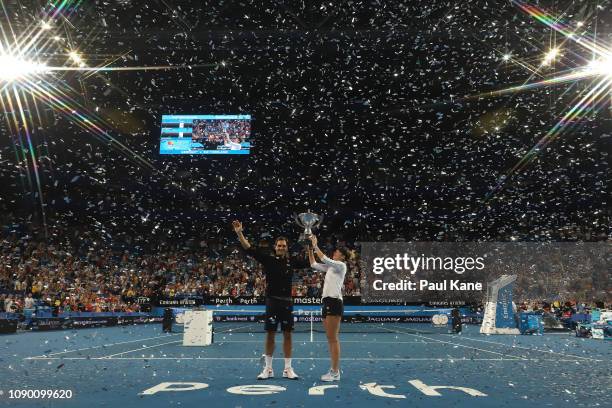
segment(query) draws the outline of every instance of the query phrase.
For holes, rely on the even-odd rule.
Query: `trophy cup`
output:
[[[301,213],[297,215],[294,214],[295,221],[299,226],[304,228],[304,232],[300,234],[298,242],[304,246],[310,245],[310,239],[309,239],[312,234],[312,230],[321,224],[322,220],[322,216],[313,213],[308,212],[304,213]]]

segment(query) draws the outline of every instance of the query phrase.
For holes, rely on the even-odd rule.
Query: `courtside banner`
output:
[[[361,259],[365,274],[365,284],[362,289],[362,301],[367,302],[412,302],[449,307],[483,303],[487,293],[487,284],[503,274],[519,276],[513,289],[519,298],[549,299],[567,291],[575,291],[578,287],[588,298],[596,298],[610,292],[609,267],[612,261],[612,246],[609,242],[586,243],[547,243],[503,242],[496,243],[462,242],[458,243],[442,242],[402,242],[378,243],[366,242],[361,244]],[[580,281],[576,281],[572,276],[581,276]]]
[[[41,331],[83,328],[98,327],[110,327],[120,325],[129,325],[151,323],[157,323],[161,322],[161,318],[147,315],[129,315],[107,316],[97,316],[93,315],[88,317],[47,317],[33,318],[28,327],[33,330],[37,330]]]
[[[265,305],[265,296],[239,296],[235,297],[227,296],[209,296],[204,299],[204,305]],[[322,305],[322,300],[320,296],[294,296],[292,299],[295,306],[304,305]],[[360,296],[344,296],[343,299],[345,305],[360,305],[362,304]]]
[[[165,297],[157,299],[157,306],[162,307],[196,307],[201,306],[204,302],[203,297],[199,296],[181,296],[177,297]]]

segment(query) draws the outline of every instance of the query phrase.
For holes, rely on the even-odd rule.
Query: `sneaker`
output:
[[[321,381],[326,382],[339,381],[340,379],[340,371],[334,372],[330,369],[329,372],[321,376]]]
[[[292,367],[288,367],[284,369],[283,373],[283,377],[286,378],[294,380],[298,380],[299,378],[299,377],[294,371]]]
[[[269,379],[274,377],[273,369],[272,368],[264,367],[263,371],[257,376],[257,379],[260,380],[264,380]]]

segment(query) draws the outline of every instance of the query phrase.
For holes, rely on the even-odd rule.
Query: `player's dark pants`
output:
[[[342,300],[337,298],[326,297],[322,299],[322,317],[324,318],[329,315],[330,316],[342,316],[344,309]]]
[[[287,300],[269,297],[266,298],[265,331],[277,331],[279,324],[282,331],[292,331],[294,327],[293,313],[293,304],[292,300]]]

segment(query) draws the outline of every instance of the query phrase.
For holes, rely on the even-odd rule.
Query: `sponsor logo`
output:
[[[317,297],[310,297],[302,298],[304,297],[300,297],[298,298],[294,298],[294,304],[320,304],[322,303],[322,299]]]
[[[171,306],[175,305],[182,306],[193,306],[197,305],[197,301],[196,299],[188,298],[182,298],[180,299],[160,299],[159,301],[159,305],[162,306]]]

